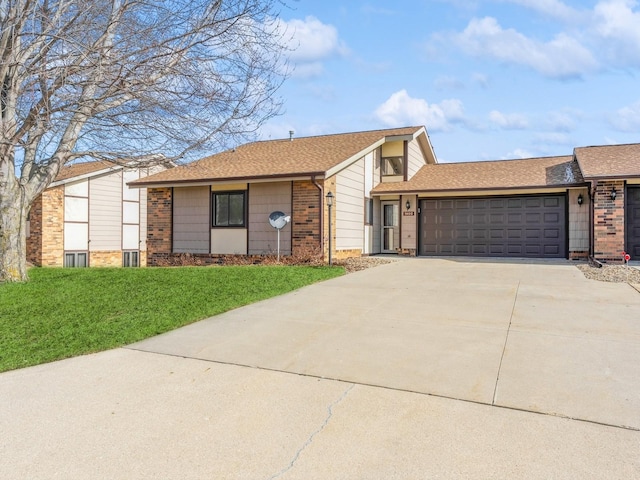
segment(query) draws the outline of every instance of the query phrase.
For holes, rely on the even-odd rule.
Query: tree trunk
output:
[[[0,282],[22,282],[28,280],[26,264],[26,222],[29,206],[25,199],[20,187],[17,182],[9,180],[12,185],[4,185],[0,193]]]

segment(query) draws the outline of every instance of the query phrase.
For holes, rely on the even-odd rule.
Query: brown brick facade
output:
[[[597,260],[608,262],[621,262],[625,243],[625,220],[624,216],[625,190],[623,181],[598,181],[595,186],[595,191],[593,196],[594,206],[594,256]],[[616,195],[615,201],[611,199],[611,193],[615,189]]]
[[[300,254],[301,251],[308,251],[320,248],[320,210],[321,206],[320,191],[311,181],[294,181],[292,189],[292,201],[293,205],[292,218],[292,251],[293,255]]]
[[[115,251],[93,251],[89,252],[89,266],[94,267],[118,267],[122,266],[122,259],[123,253],[119,250]]]
[[[35,265],[41,265],[42,245],[42,196],[38,196],[32,204],[30,210],[28,224],[29,222],[28,235],[26,241],[26,253],[27,261]]]
[[[151,266],[156,266],[161,264],[168,259],[172,252],[172,188],[151,188],[147,190],[147,251],[146,256],[147,264]]]

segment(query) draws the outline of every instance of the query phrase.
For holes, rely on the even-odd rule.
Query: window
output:
[[[245,191],[238,192],[217,192],[212,195],[213,209],[213,221],[212,223],[213,227],[245,227]]]
[[[138,267],[139,265],[139,252],[137,251],[123,251],[123,267]]]
[[[382,159],[382,176],[402,175],[404,174],[403,163],[404,165],[403,157],[386,157]]]
[[[65,252],[64,257],[64,267],[87,267],[87,252]]]
[[[369,198],[365,198],[364,201],[364,207],[365,217],[364,222],[365,220],[365,225],[372,225],[373,223],[373,199]]]

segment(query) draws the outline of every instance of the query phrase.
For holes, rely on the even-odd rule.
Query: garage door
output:
[[[627,192],[626,221],[626,226],[625,231],[627,232],[626,245],[626,249],[630,254],[633,260],[640,260],[640,187],[628,187]]]
[[[425,199],[420,200],[420,239],[419,246],[420,254],[425,256],[444,255],[549,258],[567,258],[566,195],[532,195],[527,196],[455,198]]]

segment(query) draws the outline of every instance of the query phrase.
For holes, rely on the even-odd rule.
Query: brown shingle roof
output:
[[[584,181],[577,165],[572,156],[560,156],[517,160],[471,162],[467,163],[429,164],[424,166],[407,182],[381,183],[372,191],[376,193],[395,192],[443,191],[530,188],[564,186],[583,183]]]
[[[640,176],[640,144],[627,144],[625,145],[597,146],[575,148],[574,153],[585,178],[612,177],[623,177]]]
[[[75,177],[88,174],[102,170],[115,167],[115,165],[111,163],[102,161],[91,161],[68,165],[62,167],[54,181],[56,182],[66,180]]]
[[[227,151],[132,182],[131,185],[139,185],[221,180],[226,179],[245,179],[323,174],[332,168],[388,136],[412,135],[424,127],[406,127],[402,128],[297,138],[252,142]]]

